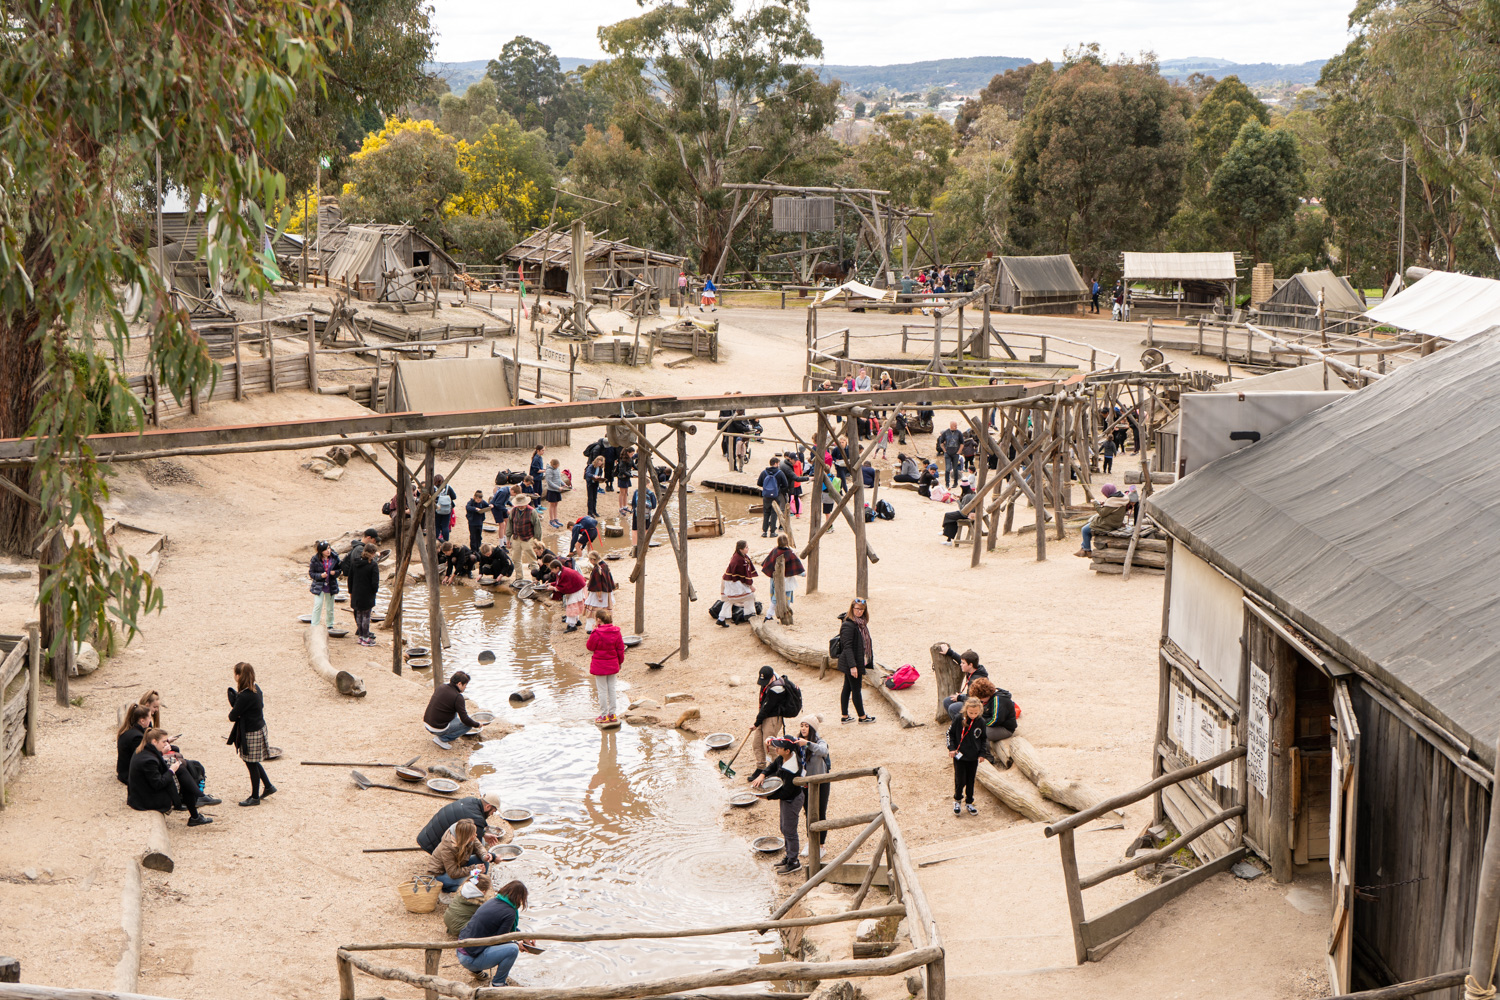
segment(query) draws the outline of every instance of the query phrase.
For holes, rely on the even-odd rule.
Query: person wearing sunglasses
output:
[[[843,686],[840,697],[841,707],[841,724],[856,721],[849,713],[851,699],[860,723],[871,723],[876,721],[874,716],[865,714],[862,697],[862,679],[865,671],[874,667],[872,644],[868,628],[869,616],[867,601],[863,598],[854,598],[846,615],[842,616],[840,631],[841,648],[838,659],[839,669],[844,676]]]

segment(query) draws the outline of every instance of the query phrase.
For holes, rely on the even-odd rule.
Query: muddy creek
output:
[[[557,636],[559,649],[553,649],[552,624],[562,611],[557,603],[514,599],[505,588],[496,588],[493,607],[474,608],[471,586],[441,586],[441,606],[451,642],[444,655],[445,671],[464,670],[471,675],[466,697],[501,720],[521,724],[522,730],[483,743],[467,757],[480,791],[499,790],[505,808],[529,809],[536,818],[515,828],[522,857],[494,867],[497,884],[520,878],[530,889],[530,907],[522,916],[522,930],[603,931],[701,926],[754,919],[769,912],[775,895],[771,866],[780,856],[755,854],[745,837],[723,832],[720,821],[731,790],[700,736],[669,729],[626,725],[602,731],[590,722],[597,713],[584,632]],[[744,934],[673,940],[580,943],[541,942],[546,954],[521,957],[514,974],[529,986],[569,986],[676,975],[755,962],[780,947],[776,937]],[[424,586],[411,592],[402,624],[411,645],[430,646]],[[749,497],[720,497],[729,532],[745,534]],[[713,493],[704,490],[690,497],[690,516],[712,516]],[[628,680],[644,659],[635,655],[619,683],[620,711],[633,698]],[[476,744],[464,740],[447,753],[431,746],[428,763],[461,756]],[[531,687],[536,698],[523,704],[510,702],[512,691]],[[622,585],[632,562],[627,557],[612,564]],[[606,550],[628,546],[629,537],[599,540]],[[567,539],[548,529],[545,542],[566,549]],[[477,662],[484,649],[496,654],[494,663]],[[461,519],[453,536],[468,535]],[[602,496],[601,513],[613,513]]]

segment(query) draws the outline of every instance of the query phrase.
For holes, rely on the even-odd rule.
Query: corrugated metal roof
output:
[[[201,213],[194,213],[190,220],[187,212],[163,212],[161,230],[165,243],[182,243],[191,253],[196,253],[198,242],[207,230],[205,216]],[[273,243],[274,252],[282,257],[301,253],[301,240],[283,232]],[[155,247],[157,239],[155,215],[151,215],[144,231],[144,238],[148,246]],[[268,238],[275,235],[275,227],[268,225],[264,229]]]
[[[998,257],[1000,265],[1022,295],[1056,296],[1073,294],[1088,295],[1089,288],[1081,277],[1069,254],[1048,256],[1008,257]]]
[[[1372,307],[1366,315],[1370,320],[1449,341],[1461,341],[1500,324],[1500,281],[1449,272],[1435,271],[1424,276],[1399,294]]]
[[[1448,726],[1490,764],[1500,724],[1500,573],[1495,572],[1494,539],[1500,536],[1500,410],[1500,334],[1497,329],[1436,353],[1295,422],[1253,446],[1212,463],[1152,497],[1148,509],[1176,538],[1269,601],[1296,623]]]
[[[1346,279],[1326,270],[1307,271],[1293,275],[1278,286],[1276,291],[1267,302],[1288,302],[1316,305],[1319,291],[1323,292],[1325,309],[1343,312],[1363,312],[1367,307]]]
[[[1229,252],[1164,253],[1151,252],[1123,252],[1124,280],[1215,280],[1226,281],[1236,279],[1236,254]]]

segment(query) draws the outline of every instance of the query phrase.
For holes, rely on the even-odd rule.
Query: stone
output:
[[[855,938],[856,942],[871,942],[879,940],[879,923],[877,919],[870,918],[861,921],[856,925]]]
[[[660,720],[656,716],[631,713],[624,716],[624,721],[634,726],[654,726],[659,724]]]
[[[484,608],[493,606],[495,602],[494,596],[491,592],[476,588],[473,603],[476,608]]]
[[[728,686],[733,687],[741,686],[743,682],[739,675],[730,675],[727,682]]]
[[[665,703],[670,704],[695,700],[693,694],[686,692],[670,692],[665,697]]]
[[[343,445],[338,445],[332,447],[325,453],[328,459],[332,460],[335,464],[341,467],[347,465],[354,455],[356,451],[351,446]]]
[[[322,476],[325,480],[334,481],[339,481],[343,476],[346,470],[341,466],[336,466],[330,468],[323,472]]]
[[[27,879],[35,881],[38,877],[38,871],[34,868],[28,868],[23,871],[23,874]]]
[[[841,980],[830,983],[825,982],[812,994],[809,1000],[861,1000],[863,994],[853,983],[847,980]]]
[[[905,984],[908,994],[914,997],[922,995],[924,987],[922,977],[916,973],[906,975]]]
[[[97,670],[100,665],[100,655],[91,644],[84,642],[76,645],[75,650],[75,662],[71,676],[85,676]]]
[[[24,580],[31,578],[31,570],[27,566],[7,565],[0,565],[0,580]]]
[[[661,704],[653,699],[645,698],[631,702],[628,706],[628,710],[633,711],[639,710],[646,711],[660,710]]]

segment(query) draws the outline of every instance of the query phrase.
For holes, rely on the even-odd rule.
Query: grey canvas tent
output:
[[[1321,299],[1323,329],[1334,327],[1342,331],[1348,331],[1348,322],[1363,316],[1367,306],[1347,280],[1327,270],[1301,272],[1277,283],[1275,291],[1258,309],[1261,320],[1269,326],[1311,330],[1320,330],[1319,308]]]
[[[378,301],[412,301],[416,296],[417,279],[409,267],[404,267],[384,234],[374,227],[350,226],[332,259],[324,268],[329,283],[342,284],[357,290],[366,285]]]
[[[387,412],[447,413],[473,411],[491,411],[511,406],[514,398],[516,376],[513,361],[505,356],[476,358],[434,358],[426,360],[403,359],[395,361],[387,401]],[[486,435],[483,446],[498,448],[521,448],[536,445],[567,445],[571,432],[563,430]]]
[[[1150,498],[1146,510],[1169,534],[1164,632],[1160,643],[1159,769],[1206,758],[1215,747],[1245,746],[1245,760],[1191,783],[1173,807],[1185,823],[1200,809],[1246,808],[1242,841],[1267,860],[1277,881],[1303,880],[1305,863],[1323,869],[1314,885],[1332,884],[1330,972],[1336,994],[1466,967],[1500,724],[1500,586],[1490,542],[1500,531],[1500,455],[1490,444],[1500,430],[1500,330],[1491,330],[1441,351],[1287,425],[1259,442],[1210,464]]]
[[[995,304],[1008,311],[1035,313],[1072,313],[1089,300],[1089,288],[1080,275],[1068,254],[1049,256],[1015,257],[1004,256],[997,258]]]

